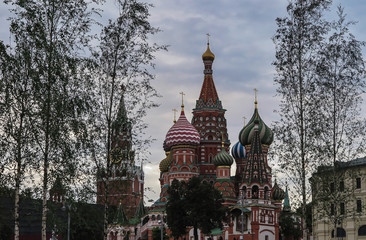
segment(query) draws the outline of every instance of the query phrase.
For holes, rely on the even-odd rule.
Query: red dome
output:
[[[167,147],[170,148],[173,146],[178,145],[198,145],[200,142],[200,136],[197,130],[190,124],[186,118],[183,109],[179,118],[175,124],[171,127],[167,133],[165,141]]]

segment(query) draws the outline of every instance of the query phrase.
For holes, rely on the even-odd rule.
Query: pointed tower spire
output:
[[[288,194],[288,187],[286,183],[286,185],[285,196],[283,206],[283,211],[286,212],[290,212],[291,210],[290,202]]]
[[[199,99],[196,103],[196,108],[215,108],[222,109],[221,101],[219,99],[215,86],[212,75],[212,65],[215,58],[215,56],[211,51],[209,45],[209,38],[207,44],[207,49],[203,55],[202,54],[202,58],[204,65],[204,81],[202,86],[200,95]],[[210,36],[208,33],[208,37]]]
[[[212,66],[215,56],[210,49],[210,35],[207,33],[207,48],[202,57],[204,65],[204,77],[203,82],[198,100],[196,100],[196,105],[193,110],[192,125],[196,128],[200,135],[201,143],[198,148],[198,157],[197,161],[200,166],[200,173],[207,175],[212,180],[216,178],[215,172],[216,168],[213,162],[213,158],[217,155],[220,150],[221,141],[219,136],[223,134],[225,140],[224,144],[226,150],[230,146],[230,142],[227,131],[227,124],[225,116],[225,108],[224,110],[218,96],[212,74]],[[218,147],[212,147],[216,145]]]
[[[140,197],[140,201],[137,209],[135,215],[135,217],[139,219],[145,215],[147,213],[145,208],[144,206],[143,199],[144,198]]]
[[[131,128],[131,123],[128,118],[124,100],[125,86],[121,84],[121,96],[117,114],[115,121],[112,124],[112,148],[121,147],[119,148],[126,149],[127,151],[131,150],[132,144],[131,134],[132,126]]]
[[[113,222],[115,224],[117,224],[124,225],[128,223],[128,220],[125,214],[122,206],[122,202],[120,200],[120,203],[114,219]]]

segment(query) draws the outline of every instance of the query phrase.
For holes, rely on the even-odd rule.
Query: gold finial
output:
[[[122,205],[122,199],[120,199],[119,205]]]
[[[244,128],[246,124],[246,118],[247,117],[243,116],[244,122]]]
[[[183,102],[184,94],[185,96],[184,92],[180,92],[180,93],[182,96],[182,103],[181,108],[182,106],[182,112],[184,110],[184,106]]]
[[[202,58],[203,61],[207,61],[206,60],[210,61],[214,61],[215,57],[215,56],[211,51],[209,47],[209,41],[210,35],[209,33],[205,34],[207,35],[207,49],[205,53],[203,53]]]
[[[174,112],[174,118],[173,122],[176,123],[176,114],[178,111],[178,110],[174,108],[174,109],[171,110]]]
[[[224,148],[224,132],[221,132],[222,140],[222,148]]]
[[[274,175],[273,173],[275,180],[275,184],[277,184],[277,176],[276,171],[274,171]]]
[[[257,95],[258,89],[254,88],[255,94],[255,109],[257,109]]]

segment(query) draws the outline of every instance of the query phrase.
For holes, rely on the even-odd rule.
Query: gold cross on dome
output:
[[[258,89],[254,88],[255,94],[255,101],[257,101],[257,95]]]
[[[182,96],[182,103],[181,108],[182,106],[182,112],[184,107],[183,101],[184,95],[185,95],[184,92],[180,92],[180,93]]]
[[[254,88],[255,94],[255,107],[257,110],[257,95],[258,89]]]
[[[209,35],[209,33],[205,34],[207,35],[207,43],[209,44],[210,33]]]
[[[277,171],[275,169],[273,175],[275,179],[275,183],[277,183]]]
[[[174,112],[174,121],[172,122],[176,123],[176,114],[178,111],[178,110],[174,108],[174,109],[171,110]]]

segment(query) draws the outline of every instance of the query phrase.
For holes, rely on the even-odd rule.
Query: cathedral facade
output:
[[[142,216],[139,223],[133,225],[118,221],[111,225],[109,234],[117,239],[123,239],[129,231],[129,237],[135,239],[152,239],[152,232],[154,228],[164,226],[165,207],[169,198],[167,190],[174,179],[182,181],[187,181],[194,176],[199,177],[201,181],[210,183],[223,194],[224,203],[231,211],[232,217],[231,222],[225,225],[223,229],[217,229],[208,236],[199,233],[201,239],[216,239],[235,240],[239,239],[264,240],[279,240],[279,215],[285,193],[277,184],[275,179],[273,185],[272,171],[267,159],[268,150],[273,140],[273,133],[260,117],[257,102],[257,95],[255,98],[253,115],[249,121],[238,134],[240,139],[231,148],[231,155],[229,151],[231,145],[227,131],[227,122],[225,116],[226,111],[223,107],[218,95],[213,78],[212,66],[215,58],[209,47],[209,42],[206,51],[202,56],[204,67],[204,78],[200,94],[195,106],[191,123],[185,116],[182,92],[182,106],[180,116],[167,133],[163,145],[166,156],[159,164],[161,190],[159,199],[152,205],[151,209]],[[187,235],[181,239],[193,239],[193,229],[187,229]],[[235,162],[236,168],[235,176],[231,176],[231,166]],[[124,215],[122,203],[119,209],[119,215]],[[144,208],[141,206],[136,209]]]

